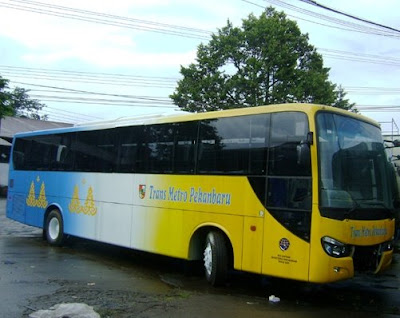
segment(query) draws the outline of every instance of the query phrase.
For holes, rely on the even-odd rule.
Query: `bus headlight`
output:
[[[323,236],[321,240],[322,246],[325,252],[330,256],[337,258],[346,257],[351,255],[353,250],[352,246],[348,245],[347,245],[332,238],[327,236]]]

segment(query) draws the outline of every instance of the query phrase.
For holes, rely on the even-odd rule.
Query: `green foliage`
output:
[[[4,117],[5,116],[12,116],[13,114],[13,110],[11,106],[8,101],[9,101],[11,97],[9,92],[5,91],[8,89],[8,80],[4,79],[0,76],[0,119]]]
[[[234,27],[230,21],[214,35],[207,45],[202,44],[198,47],[196,63],[192,63],[187,67],[181,66],[181,72],[183,79],[179,81],[175,92],[170,96],[176,105],[187,111],[198,112],[214,110],[292,102],[316,103],[330,105],[351,110],[352,106],[346,99],[336,100],[345,94],[341,88],[339,94],[335,85],[328,80],[329,68],[324,67],[322,57],[313,46],[308,43],[308,36],[301,33],[295,21],[288,20],[283,12],[278,12],[272,8],[267,8],[265,12],[258,18],[253,15],[242,21],[242,28]]]
[[[17,87],[14,90],[10,91],[8,84],[9,80],[5,79],[0,76],[0,118],[3,118],[5,116],[26,117],[28,118],[46,120],[48,116],[40,116],[38,113],[45,105],[34,99],[31,99],[28,94],[29,91],[25,89]]]
[[[346,94],[347,94],[341,86],[339,84],[339,87],[335,90],[336,98],[335,102],[332,106],[340,108],[351,111],[357,113],[358,113],[357,107],[356,109],[355,107],[355,103],[350,103],[348,99],[345,98]]]

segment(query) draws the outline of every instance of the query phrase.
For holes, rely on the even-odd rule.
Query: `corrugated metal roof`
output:
[[[25,118],[15,117],[11,117],[7,116],[4,118],[0,119],[0,138],[7,140],[12,139],[15,134],[20,132],[24,132],[49,129],[74,126],[72,124],[57,122],[37,120]]]

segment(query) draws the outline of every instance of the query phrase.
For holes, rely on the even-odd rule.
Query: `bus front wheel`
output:
[[[46,219],[45,228],[46,238],[49,244],[54,246],[58,246],[62,245],[64,239],[63,226],[63,220],[60,212],[56,209],[53,209],[48,215]]]
[[[226,281],[228,270],[228,255],[226,245],[225,237],[221,232],[215,231],[210,231],[207,236],[205,247],[203,255],[204,255],[203,262],[204,260],[205,275],[207,280],[210,284],[214,286],[218,286],[223,285]]]

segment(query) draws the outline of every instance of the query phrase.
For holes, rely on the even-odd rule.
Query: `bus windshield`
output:
[[[346,116],[324,112],[320,112],[317,116],[317,123],[320,175],[319,183],[320,187],[320,194],[319,205],[322,216],[337,219],[356,219],[361,220],[382,219],[391,217],[392,199],[390,184],[390,169],[385,152],[380,129],[374,125]]]

